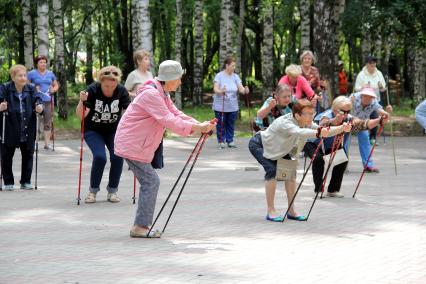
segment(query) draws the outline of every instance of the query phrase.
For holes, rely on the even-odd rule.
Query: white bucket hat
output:
[[[172,60],[167,60],[162,62],[159,66],[159,72],[157,78],[158,81],[170,81],[175,80],[181,78],[184,72],[180,63],[176,61]]]

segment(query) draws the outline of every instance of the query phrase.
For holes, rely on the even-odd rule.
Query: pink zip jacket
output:
[[[296,99],[301,99],[302,97],[302,91],[306,94],[309,99],[313,99],[312,98],[315,94],[311,87],[310,86],[308,81],[301,75],[297,77],[297,82],[295,87],[295,91],[292,92],[295,94],[293,94]],[[293,88],[289,81],[288,75],[282,76],[278,83],[280,85],[284,84],[290,86],[288,87]]]
[[[155,152],[161,142],[164,133],[166,128],[182,136],[187,136],[191,134],[192,125],[198,122],[194,119],[186,115],[175,107],[169,95],[165,93],[160,83],[156,80],[147,80],[142,87],[137,90],[137,96],[127,109],[120,121],[115,135],[114,146],[114,150],[115,154],[121,157],[146,163],[151,163]],[[156,88],[153,87],[152,84],[156,84]]]

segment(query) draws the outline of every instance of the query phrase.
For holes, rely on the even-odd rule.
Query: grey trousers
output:
[[[135,219],[134,224],[141,227],[148,227],[152,224],[155,208],[157,196],[160,184],[160,180],[158,175],[150,163],[143,163],[135,160],[125,159],[131,169],[135,175],[140,185],[139,197],[138,202],[138,206]]]

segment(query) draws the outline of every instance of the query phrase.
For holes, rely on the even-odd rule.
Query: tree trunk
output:
[[[57,97],[59,109],[58,112],[60,118],[66,119],[68,114],[67,90],[67,86],[66,75],[64,65],[64,29],[62,4],[62,0],[53,0],[53,13],[54,23],[55,45],[55,71],[58,82],[60,87],[57,93]]]
[[[361,66],[365,63],[366,58],[371,54],[371,35],[369,31],[367,30],[365,30],[363,31],[361,49],[362,53]]]
[[[233,56],[233,20],[234,16],[233,7],[233,2],[234,1],[230,0],[228,2],[227,14],[226,31],[226,56]]]
[[[232,5],[231,0],[221,0],[221,7],[220,30],[220,38],[219,43],[220,41],[219,58],[219,66],[221,66],[225,60],[227,56],[231,56],[233,51],[232,46],[232,36],[233,16]]]
[[[414,83],[416,75],[416,66],[415,62],[416,58],[416,45],[415,47],[416,40],[413,36],[407,35],[405,41],[405,49],[404,47],[405,52],[404,69],[404,81],[406,85],[408,92],[408,97],[410,98],[414,98]]]
[[[38,46],[38,54],[41,55],[49,56],[49,40],[48,35],[49,21],[49,17],[48,13],[49,9],[48,1],[46,0],[38,0],[37,13],[38,17],[37,18],[37,24]]]
[[[153,52],[152,33],[152,26],[150,18],[149,7],[149,0],[136,0],[139,2],[140,8],[140,13],[138,14],[140,26],[139,24],[139,35],[141,38],[141,45],[140,47],[151,54],[151,67],[153,67],[153,60],[154,56]]]
[[[140,32],[141,20],[140,16],[142,13],[142,8],[140,4],[141,1],[135,0],[133,0],[132,3],[132,13],[131,11],[132,17],[132,39],[133,51],[137,50],[137,49],[141,48],[142,45]]]
[[[242,60],[241,56],[242,52],[243,44],[242,36],[244,31],[244,27],[245,9],[245,0],[240,0],[239,7],[239,12],[238,31],[236,41],[236,53],[235,51],[236,64],[235,73],[240,74],[241,70],[241,66]]]
[[[415,53],[414,68],[414,99],[417,103],[418,102],[422,101],[425,97],[426,89],[426,72],[425,74],[426,68],[426,48],[417,46],[415,49]]]
[[[22,13],[24,29],[24,59],[25,65],[27,68],[29,70],[33,68],[33,43],[32,26],[31,9],[31,5],[30,0],[21,0],[22,9]]]
[[[67,55],[65,59],[66,64],[67,68],[67,80],[73,84],[75,84],[76,64],[76,56],[75,39],[70,39],[67,44],[68,48],[68,52],[66,48]],[[73,18],[72,9],[68,9],[66,13],[67,23],[68,30],[72,32],[74,30],[73,25]]]
[[[269,5],[265,5],[263,13],[264,17],[263,24],[263,36],[262,57],[262,61],[263,87],[263,100],[270,96],[273,90],[274,83],[273,64],[273,42],[273,8],[272,3]]]
[[[176,61],[181,62],[182,60],[181,56],[182,54],[182,27],[183,23],[182,8],[182,1],[180,0],[176,0],[176,20],[175,41],[175,57]],[[175,93],[175,104],[177,108],[182,109],[182,103],[181,88],[179,88]]]
[[[394,44],[395,40],[395,36],[393,32],[392,32],[386,36],[385,44],[383,47],[383,54],[384,54],[382,62],[382,69],[383,75],[388,75],[389,73],[389,63],[392,47]]]
[[[121,45],[122,51],[125,57],[125,64],[123,68],[123,77],[126,78],[129,73],[133,70],[133,55],[129,45],[129,25],[127,0],[121,0],[121,6],[122,28],[122,33],[123,41]]]
[[[85,37],[86,45],[87,58],[86,65],[86,72],[85,77],[86,85],[87,85],[91,84],[94,80],[93,79],[93,43],[92,22],[92,15],[88,15],[86,29]]]
[[[194,47],[195,53],[194,76],[194,83],[193,104],[196,105],[203,104],[203,56],[204,52],[203,45],[203,0],[195,0],[194,24],[195,32]]]
[[[310,13],[311,1],[309,0],[300,0],[299,3],[300,16],[301,20],[300,29],[301,36],[300,45],[300,49],[301,51],[310,49],[310,32],[311,28],[310,19]]]
[[[315,30],[314,35],[315,41],[314,45],[318,60],[317,62],[317,66],[321,72],[323,78],[329,82],[332,96],[338,93],[338,75],[337,64],[339,47],[338,31],[342,9],[341,7],[344,6],[345,0],[339,0],[338,4],[334,6],[334,1],[320,0],[315,0]]]

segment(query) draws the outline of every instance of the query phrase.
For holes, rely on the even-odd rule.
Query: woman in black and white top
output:
[[[89,194],[85,199],[85,203],[92,203],[96,202],[96,194],[100,189],[100,185],[106,161],[105,145],[109,152],[111,165],[109,175],[109,181],[107,187],[108,194],[107,201],[115,203],[120,201],[116,193],[117,192],[123,165],[123,159],[114,154],[114,140],[117,127],[123,111],[127,108],[130,103],[130,98],[127,90],[120,84],[122,73],[120,69],[114,66],[108,66],[103,68],[99,72],[98,81],[88,86],[87,91],[80,92],[80,99],[76,111],[78,117],[82,118],[83,107],[85,108],[84,115],[84,138],[93,155],[93,159],[90,180]]]

